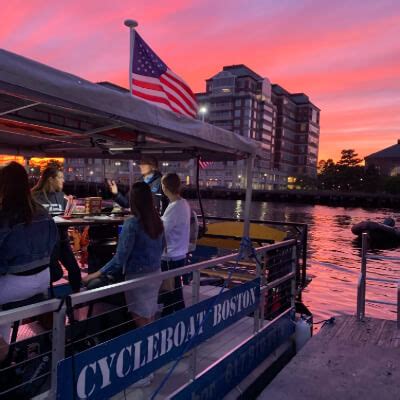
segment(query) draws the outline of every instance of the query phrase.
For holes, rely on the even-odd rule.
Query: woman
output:
[[[16,162],[12,163],[0,170],[0,298],[0,305],[27,299],[41,293],[47,293],[50,280],[49,266],[51,253],[58,238],[56,225],[45,209],[39,204],[34,201],[31,195],[28,180],[28,176],[24,168]],[[0,326],[0,339],[9,340],[10,326]]]
[[[187,254],[189,250],[191,210],[187,201],[181,197],[181,181],[179,177],[176,173],[169,173],[164,175],[161,181],[163,191],[169,200],[169,204],[162,217],[165,231],[166,245],[162,257],[162,261],[161,265],[162,271],[166,271],[179,268],[185,265]],[[174,289],[160,294],[160,302],[164,304],[162,315],[168,315],[185,307],[182,288],[181,277],[177,276],[174,280]]]
[[[137,182],[132,187],[130,193],[130,205],[132,216],[125,221],[119,239],[116,254],[102,269],[85,277],[83,282],[87,283],[91,280],[109,274],[121,271],[125,273],[125,279],[128,280],[144,276],[149,274],[161,272],[160,264],[163,247],[163,225],[154,205],[151,190],[145,182]],[[141,327],[152,321],[158,308],[157,299],[161,281],[151,281],[138,288],[125,292],[127,304],[137,326]]]
[[[49,166],[44,170],[40,179],[36,186],[32,190],[34,199],[47,209],[50,214],[63,213],[65,209],[67,202],[66,196],[63,192],[64,179],[63,172],[54,166]],[[52,256],[51,265],[52,281],[54,282],[62,277],[62,271],[59,265],[59,260],[68,272],[68,279],[73,292],[79,292],[81,284],[81,272],[75,257],[72,251],[68,235],[68,227],[59,227],[59,234],[60,240],[56,245],[55,250]]]

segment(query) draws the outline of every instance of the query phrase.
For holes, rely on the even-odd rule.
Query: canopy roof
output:
[[[106,86],[94,83],[4,50],[0,50],[0,153],[30,156],[80,158],[103,158],[138,159],[143,155],[153,154],[160,159],[181,160],[201,155],[204,160],[234,160],[254,155],[262,157],[262,152],[258,143],[234,133],[160,108],[144,101],[133,97],[127,92],[116,89],[111,85]]]

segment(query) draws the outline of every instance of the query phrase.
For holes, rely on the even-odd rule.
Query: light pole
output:
[[[200,106],[199,111],[200,116],[201,114],[201,119],[203,123],[205,119],[205,114],[207,114],[208,108],[204,106]]]

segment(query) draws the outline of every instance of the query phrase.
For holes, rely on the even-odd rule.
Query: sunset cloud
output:
[[[169,66],[186,79],[195,91],[204,91],[205,80],[219,71],[223,65],[242,63],[293,92],[305,92],[322,111],[321,123],[320,158],[338,158],[342,148],[353,148],[363,156],[395,143],[400,136],[400,18],[400,2],[389,0],[322,1],[302,0],[252,0],[208,1],[196,2],[191,0],[149,1],[104,0],[96,1],[0,0],[3,18],[0,27],[0,42],[4,48],[93,81],[108,80],[128,87],[129,35],[122,21],[127,18],[137,18],[142,36]]]

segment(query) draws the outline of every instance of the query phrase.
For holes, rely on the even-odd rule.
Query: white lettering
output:
[[[77,383],[77,394],[81,399],[85,399],[92,395],[95,389],[95,384],[93,383],[92,387],[88,393],[86,395],[86,378],[89,368],[93,370],[93,374],[97,373],[96,372],[96,363],[92,363],[82,368],[82,369],[79,375]]]
[[[187,330],[185,342],[187,342],[191,340],[195,335],[196,333],[195,320],[193,316],[190,316],[188,330]]]
[[[242,293],[240,293],[237,298],[238,298],[237,305],[238,305],[237,310],[238,313],[240,313],[242,308]]]
[[[237,296],[235,296],[231,299],[230,304],[230,316],[234,316],[236,312],[236,304]]]
[[[244,308],[247,308],[249,305],[250,298],[248,290],[247,292],[246,290],[243,294],[244,299],[243,300],[243,304]]]
[[[129,373],[131,369],[131,364],[130,362],[126,372],[124,372],[124,359],[125,359],[124,355],[126,351],[129,355],[129,361],[132,354],[132,346],[128,346],[128,347],[123,348],[118,355],[116,363],[116,373],[119,378],[123,378],[127,376]]]
[[[250,290],[251,302],[253,304],[255,304],[256,301],[255,296],[255,288],[251,288]]]
[[[133,370],[135,371],[136,370],[145,364],[145,357],[142,358],[141,348],[142,344],[142,340],[139,341],[134,343],[134,366]]]
[[[148,347],[147,362],[151,362],[153,360],[157,359],[159,356],[158,350],[159,344],[159,332],[158,332],[153,335],[152,335],[147,339],[148,343]]]
[[[180,346],[184,343],[185,337],[186,329],[185,325],[183,321],[179,321],[175,327],[174,334],[174,343],[175,347],[179,347]]]
[[[172,349],[173,345],[173,340],[172,340],[174,332],[172,327],[168,327],[167,329],[163,329],[161,332],[161,349],[160,356],[161,356],[167,353]]]
[[[222,306],[222,316],[223,320],[226,320],[229,316],[229,300],[225,300]]]
[[[196,317],[197,317],[198,327],[199,325],[198,334],[199,335],[203,333],[203,321],[206,314],[206,311],[201,311],[203,312],[198,313]]]
[[[220,323],[221,321],[221,308],[222,308],[221,304],[218,304],[214,305],[214,321],[213,325],[214,327]]]
[[[104,357],[98,360],[98,363],[101,371],[102,377],[102,384],[101,389],[105,388],[106,387],[111,384],[110,377],[110,369],[114,360],[116,353],[114,353],[109,356]],[[110,358],[110,362],[108,362],[108,358]]]

